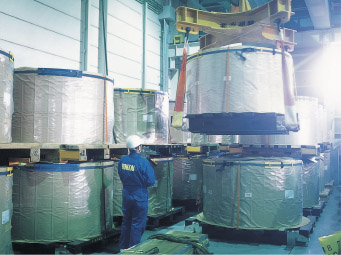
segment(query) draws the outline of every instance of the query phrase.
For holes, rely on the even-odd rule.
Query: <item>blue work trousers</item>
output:
[[[124,195],[123,198],[122,205],[123,219],[121,229],[121,233],[119,243],[119,249],[126,249],[140,243],[142,235],[143,235],[146,225],[148,209],[148,201],[138,201],[134,199],[131,195]]]

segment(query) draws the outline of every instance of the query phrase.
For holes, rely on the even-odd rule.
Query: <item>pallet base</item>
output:
[[[199,201],[196,199],[188,199],[184,200],[178,199],[174,199],[173,198],[172,203],[175,207],[179,206],[183,206],[187,212],[188,211],[198,212],[198,213],[202,211],[202,205],[203,207],[202,201],[203,200]]]
[[[160,227],[162,222],[174,223],[174,219],[179,216],[183,215],[185,212],[185,208],[182,206],[178,206],[180,207],[171,208],[173,209],[164,214],[148,216],[147,225],[146,229],[153,229],[159,227]]]
[[[220,240],[228,241],[232,241],[252,243],[262,243],[279,245],[296,246],[304,246],[308,243],[310,238],[310,234],[313,233],[313,229],[315,226],[316,220],[316,216],[310,216],[306,217],[311,221],[307,224],[299,228],[295,228],[283,230],[250,230],[229,228],[213,225],[208,224],[197,220],[197,216],[193,216],[185,220],[185,227],[189,227],[193,225],[201,226],[203,234],[208,234],[209,238],[214,238]]]
[[[325,203],[323,201],[319,201],[318,205],[314,206],[310,208],[303,208],[303,216],[307,217],[309,216],[313,216],[320,217],[321,213],[323,212],[324,206]]]
[[[13,250],[25,254],[55,254],[57,250],[62,250],[63,254],[64,253],[78,254],[82,252],[101,248],[110,240],[119,238],[121,232],[120,229],[113,229],[113,230],[106,232],[99,236],[92,238],[84,240],[80,240],[69,242],[63,242],[41,243],[23,243],[13,242]]]
[[[282,145],[253,145],[243,144],[242,147],[242,152],[244,156],[254,156],[277,157],[298,157],[298,158],[302,157],[315,156],[319,155],[319,147],[317,146],[308,146],[300,145],[302,146]]]

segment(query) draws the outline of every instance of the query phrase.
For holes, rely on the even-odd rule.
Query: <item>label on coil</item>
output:
[[[285,199],[290,199],[294,198],[294,191],[292,190],[285,190]]]
[[[252,193],[245,193],[245,197],[247,198],[251,198],[252,197]]]
[[[189,179],[187,180],[192,181],[196,181],[197,179],[197,174],[189,174]]]
[[[2,213],[2,223],[3,225],[9,222],[10,220],[10,211],[8,210],[4,211]]]

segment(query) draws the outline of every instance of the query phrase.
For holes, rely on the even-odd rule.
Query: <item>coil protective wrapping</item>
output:
[[[302,181],[301,177],[302,161],[289,158],[245,158],[241,159],[221,158],[212,158],[203,161],[203,178],[204,182],[203,191],[203,214],[205,219],[213,224],[234,228],[247,229],[275,229],[288,228],[299,225],[302,220]]]
[[[13,200],[14,209],[12,238],[15,242],[64,242],[76,240],[81,240],[98,236],[104,231],[112,229],[112,224],[113,210],[112,206],[113,192],[113,163],[108,161],[102,162],[74,164],[34,164],[33,166],[21,167],[14,172]]]
[[[0,254],[13,254],[11,236],[11,231],[12,227],[11,220],[13,212],[12,196],[12,192],[13,178],[10,174],[9,170],[13,168],[4,167],[0,167],[0,220],[1,218],[0,225]]]
[[[184,200],[191,199],[195,199],[201,201],[202,199],[203,172],[202,160],[206,158],[206,156],[194,156],[192,157],[175,157],[173,164],[173,199]]]
[[[34,68],[21,68],[14,71],[14,96],[13,133],[13,142],[20,142],[56,143],[75,144],[92,144],[113,143],[113,138],[112,132],[114,123],[113,85],[113,81],[99,74],[93,74],[76,70]]]
[[[196,146],[204,144],[217,144],[215,143],[224,144],[232,144],[236,142],[236,136],[232,135],[203,135],[196,133],[192,133],[191,136],[191,145]]]
[[[253,144],[276,145],[311,145],[313,146],[318,144],[318,115],[317,117],[318,109],[318,99],[316,98],[302,96],[298,96],[296,102],[296,107],[298,114],[300,125],[300,130],[297,132],[291,132],[287,135],[260,135],[262,136],[254,135],[240,135],[240,143],[245,144]]]
[[[266,48],[250,47],[238,45],[232,45],[219,48],[209,49],[190,56],[187,60],[186,86],[187,114],[219,113],[230,112],[238,113],[247,112],[254,112],[261,113],[274,112],[280,114],[285,114],[286,109],[284,99],[282,69],[282,57],[279,51],[274,51]],[[294,73],[292,57],[289,53],[285,53],[285,57],[289,74],[288,78],[290,90],[293,90],[294,84]],[[286,124],[297,124],[296,116],[288,122],[286,117]],[[295,116],[295,112],[285,115]]]
[[[164,214],[168,212],[172,209],[172,203],[173,181],[173,158],[158,158],[152,160],[157,164],[153,166],[156,182],[154,186],[148,188],[148,215],[155,215]],[[115,190],[113,203],[114,207],[114,216],[122,216],[122,192],[123,186],[118,174],[118,159],[113,163],[115,164],[114,179],[114,184]]]
[[[303,199],[303,208],[310,208],[318,204],[319,196],[319,166],[317,161],[307,161],[309,162],[304,162],[302,170],[302,177]]]
[[[167,93],[159,91],[138,89],[115,89],[114,92],[115,114],[115,123],[114,128],[115,142],[121,144],[125,144],[127,137],[131,135],[139,135],[145,144],[151,143],[152,144],[167,144],[169,131],[168,121],[169,117],[169,98]]]
[[[11,60],[11,56],[0,48],[0,143],[10,143],[12,140],[11,127],[12,129],[13,100],[13,73],[14,67],[13,60]]]

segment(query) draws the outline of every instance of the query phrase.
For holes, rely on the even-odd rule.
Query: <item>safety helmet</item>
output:
[[[132,135],[128,137],[126,141],[126,146],[130,149],[134,149],[143,143],[142,142],[142,141],[140,137],[136,135]]]

